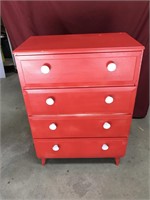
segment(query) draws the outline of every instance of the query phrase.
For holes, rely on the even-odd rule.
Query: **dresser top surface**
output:
[[[27,55],[46,54],[54,54],[75,53],[82,53],[99,52],[130,51],[141,50],[145,47],[129,35],[127,33],[121,32],[119,33],[109,33],[83,34],[79,34],[59,35],[37,36],[32,36],[30,37],[18,47],[13,51],[14,55]]]

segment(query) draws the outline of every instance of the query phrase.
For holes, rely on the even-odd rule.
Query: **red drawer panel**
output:
[[[29,117],[33,138],[56,138],[87,137],[127,137],[129,133],[130,126],[131,120],[131,115],[78,115],[74,116],[64,115],[55,115],[57,116],[38,117],[40,116],[33,117]]]
[[[24,95],[28,113],[30,115],[42,115],[63,114],[71,114],[80,113],[84,114],[93,113],[125,113],[132,114],[135,97],[136,89],[135,87],[111,87],[109,88],[85,88],[79,89],[81,88],[75,89],[54,89],[32,90],[28,90],[24,91]],[[109,96],[113,102],[109,104],[105,102]],[[46,103],[52,103],[52,102],[47,100],[53,100],[53,104],[54,105],[49,105]]]
[[[37,56],[20,57],[21,61],[21,65],[20,66],[22,69],[21,73],[23,73],[24,79],[24,85],[29,88],[30,87],[40,88],[71,87],[107,86],[128,85],[134,85],[136,82],[138,77],[140,65],[141,52],[120,52],[116,53],[95,53],[91,54],[61,55],[55,55],[41,56],[35,57]],[[113,69],[107,65],[111,63],[115,63],[116,67],[115,71],[108,71]],[[50,69],[45,69],[44,74],[41,67],[45,65]]]
[[[40,158],[92,158],[111,157],[123,157],[125,154],[127,143],[127,138],[119,139],[121,138],[88,138],[84,139],[79,138],[81,139],[34,139],[34,143],[36,151],[37,157]]]

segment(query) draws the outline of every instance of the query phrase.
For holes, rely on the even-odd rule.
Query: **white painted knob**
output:
[[[105,99],[105,101],[107,104],[111,104],[114,100],[113,97],[109,96],[108,95]]]
[[[112,62],[113,63],[109,63],[107,66],[108,71],[112,72],[116,70],[117,66],[116,64]]]
[[[106,122],[103,124],[103,128],[106,129],[110,129],[111,125],[110,123]]]
[[[103,144],[102,146],[102,150],[106,150],[105,151],[109,149],[109,146],[107,144]]]
[[[41,68],[41,72],[44,74],[48,74],[50,72],[50,68],[46,65],[43,65]]]
[[[49,105],[53,105],[55,102],[53,98],[49,98],[47,99],[46,100],[46,104]]]
[[[58,145],[55,145],[52,147],[53,151],[59,151],[59,149],[60,149]]]
[[[56,130],[57,127],[55,123],[53,123],[49,125],[49,129],[52,130]]]

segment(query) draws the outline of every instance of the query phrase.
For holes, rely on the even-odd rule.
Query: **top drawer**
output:
[[[19,59],[20,60],[18,68],[21,82],[23,87],[30,88],[60,88],[71,87],[108,86],[124,86],[135,85],[137,82],[139,74],[141,61],[141,52],[120,52],[116,53],[102,53],[80,54],[68,54],[60,55],[26,56],[20,56]]]

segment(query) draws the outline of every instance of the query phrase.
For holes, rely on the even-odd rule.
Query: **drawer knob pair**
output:
[[[107,65],[107,70],[111,72],[115,71],[117,67],[115,63],[112,62]],[[42,66],[41,67],[41,73],[46,74],[47,74],[51,71],[50,70],[49,66],[45,65],[44,65]]]
[[[111,124],[107,122],[106,121],[103,125],[103,128],[106,129],[110,129],[111,128]],[[53,123],[49,125],[49,129],[52,130],[56,130],[57,129],[57,125],[54,123]]]
[[[54,123],[53,123],[49,125],[49,129],[52,130],[56,130],[57,129],[57,125]]]
[[[113,103],[114,99],[113,97],[109,96],[108,95],[105,99],[105,101],[108,105],[109,104]],[[53,105],[55,102],[56,101],[52,98],[48,98],[47,100],[46,98],[46,104],[49,105]]]
[[[110,72],[112,72],[116,70],[117,66],[115,63],[112,62],[107,65],[107,70]],[[45,65],[42,65],[41,70],[42,74],[47,74],[51,71],[50,70],[49,66]]]
[[[52,149],[54,151],[59,151],[60,149],[60,148],[57,144],[53,146]],[[108,151],[109,147],[107,144],[103,144],[102,146],[102,150],[106,151],[107,149]]]
[[[48,74],[50,72],[50,68],[46,65],[42,65],[44,66],[41,66],[41,73],[46,74]]]
[[[107,65],[107,70],[110,72],[112,72],[116,70],[117,66],[115,63],[112,62]]]
[[[103,128],[106,129],[110,129],[111,128],[111,124],[107,122],[106,121],[103,125]],[[53,123],[49,125],[49,129],[52,130],[56,130],[57,129],[57,125],[54,123]]]

